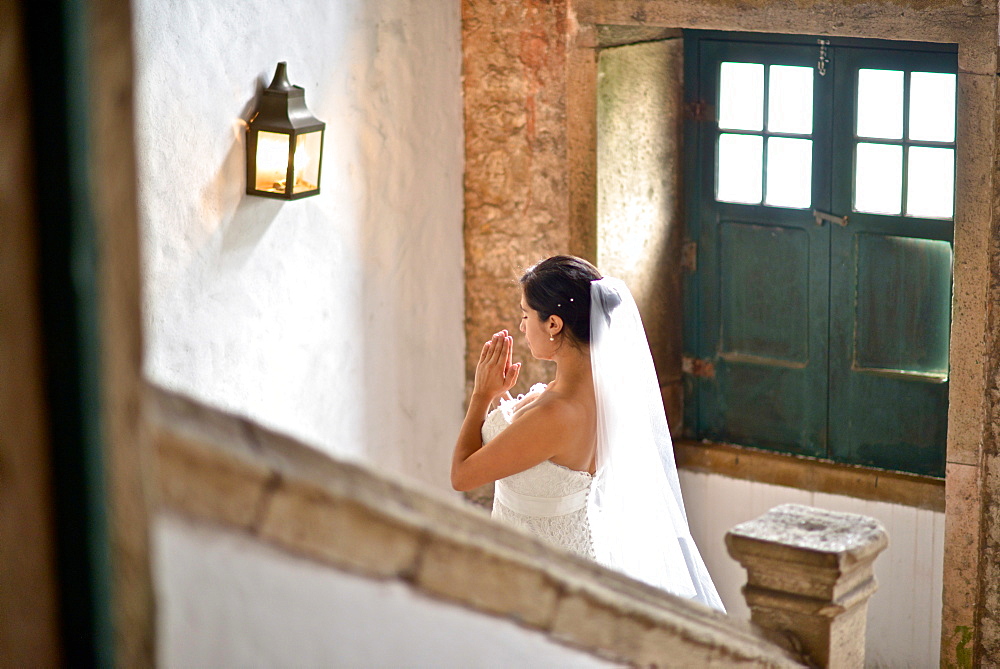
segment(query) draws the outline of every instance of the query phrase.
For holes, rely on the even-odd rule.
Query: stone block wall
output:
[[[571,214],[573,141],[566,118],[573,113],[576,98],[592,110],[594,104],[585,91],[571,90],[567,66],[573,59],[579,34],[567,0],[463,0],[462,17],[466,168],[464,185],[467,366],[469,384],[482,345],[492,333],[504,327],[516,333],[520,317],[517,281],[523,270],[539,260],[558,253],[571,253],[594,260],[590,231],[594,221]],[[533,360],[522,341],[515,337],[515,359],[524,361],[518,388],[523,389],[532,383],[551,379],[552,365]]]

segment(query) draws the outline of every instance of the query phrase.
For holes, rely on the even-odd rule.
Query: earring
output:
[[[550,343],[552,341],[554,341],[554,337],[551,335],[550,335],[549,339]]]

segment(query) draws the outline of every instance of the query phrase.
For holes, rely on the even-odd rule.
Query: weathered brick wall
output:
[[[580,252],[572,247],[567,160],[567,48],[573,38],[567,0],[462,0],[462,15],[466,150],[465,205],[466,324],[468,381],[470,388],[481,345],[494,332],[504,327],[517,333],[520,315],[517,279],[523,270],[538,260],[557,253]],[[552,364],[533,360],[523,341],[515,335],[515,359],[524,361],[519,388],[552,378]]]

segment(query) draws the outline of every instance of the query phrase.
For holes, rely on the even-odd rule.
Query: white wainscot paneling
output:
[[[752,519],[781,504],[798,503],[836,511],[856,513],[875,517],[883,523],[889,535],[889,548],[876,559],[875,572],[879,587],[869,604],[866,646],[866,667],[938,667],[942,596],[944,514],[901,505],[863,500],[840,495],[818,493],[710,474],[681,470],[680,478],[691,529],[730,615],[748,619],[749,613],[740,591],[747,577],[743,568],[728,555],[724,543],[725,533],[736,524]]]

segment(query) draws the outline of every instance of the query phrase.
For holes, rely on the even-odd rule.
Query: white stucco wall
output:
[[[463,150],[459,3],[418,0],[290,0],[279,5],[259,0],[135,0],[136,108],[144,282],[146,374],[157,383],[242,414],[338,455],[365,459],[443,487],[447,485],[448,457],[462,417],[464,397],[462,194]],[[287,61],[290,81],[305,88],[307,106],[327,124],[320,196],[287,203],[244,195],[244,125],[281,60]]]
[[[566,667],[585,669],[615,666],[591,656],[553,642],[540,633],[503,620],[418,595],[403,582],[366,579],[289,556],[253,540],[247,535],[162,514],[154,525],[154,552],[158,593],[158,663],[164,667]]]

